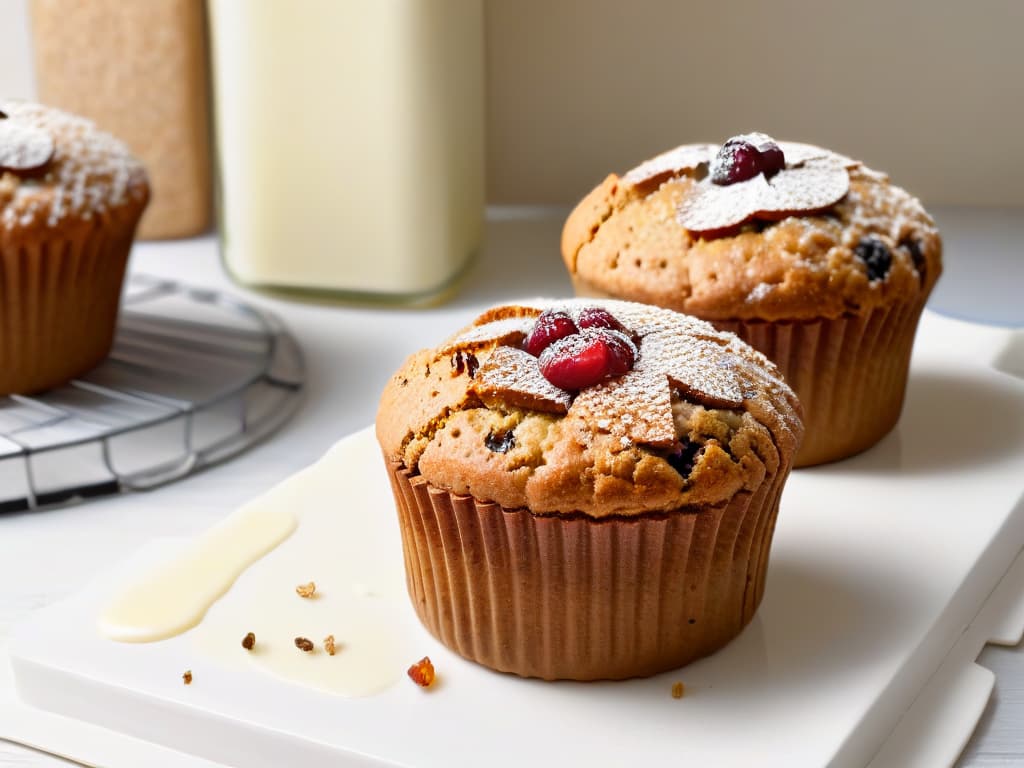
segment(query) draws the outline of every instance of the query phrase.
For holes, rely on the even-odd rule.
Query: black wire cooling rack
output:
[[[109,359],[87,374],[42,395],[0,397],[0,512],[64,505],[97,496],[151,488],[185,476],[237,454],[277,429],[294,413],[301,399],[305,376],[301,348],[273,315],[218,292],[137,274],[126,285],[114,345]]]

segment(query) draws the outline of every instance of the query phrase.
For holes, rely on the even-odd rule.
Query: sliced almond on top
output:
[[[632,443],[666,447],[675,443],[676,435],[668,378],[661,372],[635,369],[621,376],[582,390],[572,405],[572,411],[599,428],[612,434],[626,437]]]
[[[718,150],[718,146],[711,144],[692,144],[677,147],[648,160],[623,175],[622,182],[631,185],[640,185],[653,180],[659,176],[676,175],[686,172],[694,172],[701,164],[710,162]]]
[[[849,169],[855,168],[863,164],[846,156],[821,147],[804,143],[779,141],[778,145],[783,152],[787,168],[792,168],[803,164],[809,160],[822,159],[831,160],[840,164]]]
[[[638,368],[649,371],[658,371],[667,376],[670,381],[694,399],[710,407],[738,408],[743,404],[744,398],[741,375],[738,367],[743,364],[742,359],[724,350],[722,345],[712,340],[669,333],[661,332],[648,335],[643,340]]]
[[[514,316],[495,320],[471,327],[451,338],[439,349],[439,355],[444,356],[459,350],[466,350],[471,351],[497,345],[517,345],[527,336],[535,321],[535,317],[526,317]]]
[[[8,118],[0,121],[0,171],[5,170],[16,172],[29,172],[39,170],[51,161],[55,152],[55,145],[51,135],[37,128],[20,123],[16,120]]]
[[[807,159],[797,168],[788,167],[767,180],[762,173],[748,180],[727,185],[717,185],[709,181],[701,182],[690,197],[680,204],[677,214],[678,223],[693,233],[709,232],[737,226],[755,218],[779,219],[789,215],[819,211],[840,201],[849,192],[849,174],[845,166],[833,157]]]
[[[569,393],[550,383],[540,371],[537,359],[523,350],[507,346],[497,346],[482,364],[471,384],[471,388],[485,404],[499,403],[553,413],[567,414],[572,399]]]

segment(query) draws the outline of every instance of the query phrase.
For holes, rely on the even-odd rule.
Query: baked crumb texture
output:
[[[770,362],[732,335],[721,333],[707,324],[670,311],[623,302],[599,302],[637,336],[639,355],[635,369],[573,395],[550,384],[538,371],[536,360],[518,347],[540,312],[548,306],[579,307],[596,303],[574,300],[494,308],[438,348],[413,354],[385,388],[377,420],[378,436],[387,458],[440,488],[503,506],[547,515],[626,516],[720,504],[742,491],[753,491],[780,468],[780,454],[791,455],[803,433],[796,398]]]

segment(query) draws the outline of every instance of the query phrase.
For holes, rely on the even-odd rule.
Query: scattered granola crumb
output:
[[[191,685],[193,677],[191,670],[187,670],[182,674],[183,683],[186,685]]]
[[[679,699],[683,698],[685,691],[685,687],[683,682],[678,681],[673,684],[671,691],[671,694],[674,699]]]
[[[311,581],[306,584],[296,586],[295,590],[298,595],[303,598],[312,598],[316,590],[316,586],[315,582]]]
[[[255,644],[255,636],[253,632],[248,632],[242,640],[241,643],[242,647],[248,650],[252,650]]]
[[[325,651],[331,656],[335,655],[336,651],[335,639],[332,633],[326,637],[323,642]]]
[[[299,636],[295,638],[294,642],[297,648],[308,653],[314,651],[314,645],[312,641],[307,638]]]
[[[435,679],[435,669],[429,657],[425,657],[408,668],[407,672],[408,676],[418,685],[422,687],[427,688],[431,686]]]

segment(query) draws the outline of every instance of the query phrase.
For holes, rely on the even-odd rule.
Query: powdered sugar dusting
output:
[[[10,117],[0,123],[20,127],[45,138],[34,145],[33,152],[40,156],[47,142],[52,143],[52,157],[38,169],[43,172],[27,178],[9,170],[0,184],[0,224],[8,229],[18,226],[30,226],[37,222],[53,227],[72,217],[89,219],[133,200],[143,200],[149,194],[145,170],[122,142],[100,130],[90,121],[58,110],[24,102],[2,102],[0,109]],[[0,145],[4,141],[0,133]],[[5,168],[11,167],[0,161]]]
[[[475,325],[450,339],[441,349],[442,355],[461,349],[481,348],[498,344],[517,344],[523,340],[535,322],[532,317],[506,317],[479,325]]]
[[[706,233],[733,227],[757,217],[780,218],[782,214],[793,214],[818,211],[840,201],[849,191],[849,171],[863,168],[859,162],[848,157],[817,146],[796,142],[777,142],[785,157],[786,168],[767,180],[761,173],[749,180],[725,186],[713,184],[708,177],[700,182],[694,194],[682,203],[677,213],[678,223],[694,233]],[[685,174],[693,176],[700,165],[713,162],[720,146],[712,144],[687,144],[672,149],[646,161],[622,176],[624,184],[638,186],[666,176]],[[749,134],[737,138],[750,140],[754,143],[773,140],[762,134]]]
[[[721,344],[700,338],[662,332],[649,335],[643,341],[639,368],[644,370],[661,372],[675,385],[696,399],[713,405],[734,408],[741,406],[745,398],[738,369],[742,362],[735,354],[727,353]]]
[[[446,355],[459,348],[481,349],[486,342],[494,346],[492,354],[484,360],[471,386],[484,402],[531,408],[548,412],[576,414],[599,429],[630,443],[667,447],[676,439],[672,407],[672,387],[676,387],[690,398],[709,407],[744,408],[756,398],[762,411],[768,404],[761,395],[768,393],[773,403],[783,403],[793,395],[773,364],[732,334],[722,333],[706,322],[657,307],[613,300],[574,299],[561,301],[539,300],[534,305],[538,311],[554,306],[576,317],[582,307],[601,306],[617,318],[637,338],[638,362],[630,372],[583,389],[576,397],[552,384],[541,374],[537,359],[518,347],[534,318],[506,317],[498,308],[480,316],[476,325],[458,335],[440,351]]]
[[[557,306],[566,308],[574,316],[582,307],[598,305],[606,309],[637,335],[641,337],[660,331],[679,333],[706,338],[718,338],[724,340],[728,337],[708,322],[689,315],[685,315],[651,305],[617,300],[604,300],[597,302],[591,299],[572,299],[552,303]]]
[[[582,391],[572,404],[571,413],[579,415],[587,421],[596,422],[599,428],[621,438],[620,442],[624,447],[631,442],[666,447],[677,440],[671,405],[671,394],[668,379],[654,371],[638,368],[617,379],[606,381]]]
[[[849,169],[860,167],[861,163],[846,156],[818,146],[797,142],[778,142],[779,147],[783,151],[788,168],[804,164],[809,160],[829,160],[840,164]]]
[[[54,142],[48,133],[16,119],[0,119],[0,171],[7,170],[17,172],[27,172],[39,170],[52,159],[54,152]]]
[[[934,234],[934,227],[919,200],[900,189],[887,184],[869,184],[861,187],[859,192],[852,193],[840,208],[847,214],[849,222],[850,242],[843,243],[851,248],[856,246],[857,233],[870,232],[885,235],[895,244],[910,236],[919,235],[924,220],[928,222],[929,234]]]
[[[719,148],[715,144],[690,144],[677,147],[644,162],[640,165],[626,173],[622,178],[623,182],[630,185],[638,185],[663,175],[676,175],[694,172],[701,164],[710,162]]]
[[[835,157],[806,159],[801,165],[780,171],[769,180],[761,173],[748,180],[727,185],[715,184],[708,179],[699,184],[692,195],[681,203],[677,215],[680,225],[693,232],[709,232],[733,227],[757,217],[772,218],[795,213],[817,211],[839,202],[849,192],[849,174],[845,166]]]
[[[486,402],[497,398],[511,405],[556,413],[567,413],[571,402],[571,394],[550,383],[541,373],[536,358],[523,350],[507,346],[498,346],[482,364],[473,381],[472,390]]]
[[[748,293],[746,301],[752,303],[763,301],[772,291],[772,285],[767,283],[762,282],[755,285]]]

